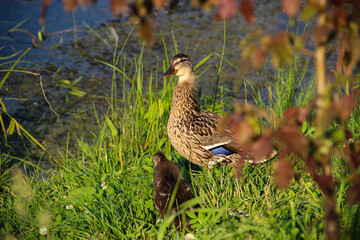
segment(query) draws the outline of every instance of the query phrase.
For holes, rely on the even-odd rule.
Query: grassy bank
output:
[[[205,169],[189,170],[189,164],[172,149],[166,135],[166,125],[170,109],[172,92],[175,86],[175,79],[166,80],[162,83],[158,82],[157,68],[150,72],[145,72],[142,65],[142,55],[134,57],[130,62],[120,51],[115,51],[113,62],[107,65],[113,69],[113,85],[112,94],[108,101],[110,109],[105,117],[99,116],[98,121],[100,131],[94,134],[94,143],[90,144],[78,139],[78,152],[67,152],[53,169],[44,170],[34,164],[32,173],[21,171],[26,169],[27,162],[10,169],[1,168],[0,217],[0,238],[5,239],[181,239],[187,231],[178,232],[170,224],[170,220],[159,221],[160,217],[154,206],[152,176],[153,178],[152,155],[160,149],[185,172],[186,179],[192,184],[197,199],[190,204],[199,204],[199,208],[191,216],[194,229],[199,229],[190,232],[198,239],[325,239],[323,197],[316,185],[302,168],[302,162],[295,158],[293,160],[296,172],[296,180],[292,180],[290,187],[282,191],[277,190],[273,182],[273,164],[275,160],[258,166],[246,165],[243,170],[242,180],[236,182],[230,167],[221,167],[209,171]],[[281,115],[291,106],[307,104],[314,95],[314,79],[305,85],[298,80],[306,78],[306,66],[300,70],[296,61],[293,66],[281,69],[274,84],[268,87],[271,96],[269,102],[265,104],[260,94],[256,99],[257,104],[274,110],[274,114]],[[341,231],[344,237],[352,236],[356,238],[360,238],[360,205],[351,206],[346,205],[346,191],[349,187],[343,159],[333,156],[333,162],[338,190],[337,207],[341,216]],[[358,107],[349,123],[349,129],[358,133],[356,124],[360,113]],[[5,165],[10,158],[3,153],[0,164]],[[167,68],[167,61],[158,64],[163,71]],[[133,64],[131,72],[127,72],[129,62]],[[148,79],[149,85],[143,85],[143,79]],[[123,86],[121,93],[117,92],[119,84]]]

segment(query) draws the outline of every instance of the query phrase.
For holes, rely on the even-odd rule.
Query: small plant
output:
[[[71,90],[66,94],[66,102],[68,102],[68,96],[69,94],[74,95],[79,97],[83,97],[87,94],[85,92],[80,90],[79,87],[76,86],[77,83],[81,81],[82,77],[80,77],[78,78],[72,82],[70,80],[66,80],[64,79],[57,82],[56,86],[67,89]]]
[[[37,145],[43,149],[45,151],[45,147],[36,140],[36,138],[31,135],[26,129],[22,127],[20,123],[16,121],[17,120],[8,114],[8,113],[5,105],[1,98],[0,101],[0,129],[3,135],[5,142],[7,142],[7,137],[8,135],[12,135],[15,131],[20,135],[24,135],[31,142]],[[0,72],[5,72],[6,74],[5,75],[0,82],[0,89],[4,86],[5,82],[11,73],[16,72],[30,74],[39,76],[41,81],[41,75],[36,73],[30,72],[15,68],[16,66],[24,55],[30,50],[30,48],[25,51],[22,54],[12,65],[9,69],[1,69]],[[6,130],[6,128],[3,116],[5,116],[10,119],[10,122]],[[13,57],[17,55],[15,54],[13,55],[9,57]],[[2,59],[7,59],[7,57],[6,57]],[[44,95],[44,96],[46,100],[46,96]]]

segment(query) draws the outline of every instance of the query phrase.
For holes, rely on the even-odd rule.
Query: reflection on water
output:
[[[137,38],[136,27],[126,23],[126,17],[114,18],[109,11],[108,1],[99,1],[85,10],[78,10],[73,14],[64,12],[60,1],[53,1],[48,10],[45,34],[54,33],[44,41],[40,48],[34,48],[22,59],[31,63],[21,63],[21,66],[31,68],[28,70],[42,69],[44,89],[49,100],[60,116],[59,120],[50,110],[42,94],[38,77],[25,74],[14,74],[6,81],[6,87],[0,90],[0,97],[25,98],[21,101],[8,100],[4,101],[10,113],[54,154],[64,148],[70,131],[71,145],[75,145],[74,136],[82,137],[90,141],[94,138],[91,132],[97,133],[98,127],[95,123],[94,105],[100,114],[108,109],[108,103],[104,100],[90,97],[80,98],[68,94],[69,89],[57,87],[56,83],[63,79],[73,82],[77,79],[76,87],[90,95],[110,97],[112,70],[94,59],[98,59],[111,63],[114,49],[114,40],[109,30],[110,25],[115,28],[119,37],[120,47],[133,29],[123,54],[130,59],[141,51],[144,42]],[[164,37],[169,56],[174,53],[174,35],[179,51],[187,53],[195,64],[211,53],[215,53],[206,63],[197,70],[199,74],[208,68],[198,81],[199,96],[213,96],[220,57],[223,46],[224,24],[213,20],[213,13],[208,13],[201,9],[194,9],[181,2],[176,13],[155,12],[156,20],[153,33],[157,41],[152,50],[145,50],[143,58],[145,72],[154,70],[157,65],[161,68],[165,55],[161,37]],[[228,89],[226,95],[238,99],[251,98],[251,92],[244,92],[244,77],[250,80],[256,88],[261,88],[272,79],[273,71],[269,65],[257,71],[252,70],[250,66],[244,66],[241,60],[240,41],[248,34],[259,28],[270,33],[286,28],[287,18],[281,11],[281,1],[272,1],[258,0],[256,9],[257,23],[253,26],[248,25],[239,14],[226,24],[225,62],[223,67],[220,84]],[[39,30],[38,19],[42,1],[24,1],[2,0],[0,11],[0,38],[1,56],[7,56],[32,46],[30,36],[22,32],[14,32],[8,36],[8,30],[24,20],[26,20],[19,28],[27,30],[36,36]],[[11,149],[2,144],[2,151],[17,155],[39,156],[38,152],[32,148],[25,149],[24,145],[18,144],[19,136],[12,136],[9,142],[9,146],[16,146]],[[59,48],[50,48],[60,43]],[[159,71],[157,80],[161,82]]]

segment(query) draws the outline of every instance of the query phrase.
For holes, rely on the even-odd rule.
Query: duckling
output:
[[[154,187],[154,200],[156,208],[159,210],[160,214],[163,218],[166,216],[167,211],[169,202],[172,194],[178,181],[180,181],[178,187],[170,214],[173,214],[177,212],[181,204],[195,197],[190,186],[182,178],[179,180],[180,174],[180,169],[172,162],[168,160],[163,152],[159,151],[154,155],[153,160],[153,165],[155,170],[154,175],[153,181]],[[181,216],[177,216],[173,222],[177,229],[182,227]],[[189,222],[190,218],[186,215],[186,226],[190,228]]]
[[[178,77],[178,83],[173,93],[171,109],[167,125],[167,129],[168,137],[172,145],[178,153],[191,162],[201,166],[206,166],[211,167],[220,164],[228,164],[236,168],[239,164],[235,163],[241,158],[241,153],[242,149],[233,141],[233,132],[229,129],[219,132],[218,127],[221,116],[209,111],[201,109],[195,97],[195,87],[194,87],[196,76],[190,58],[186,55],[181,53],[174,56],[171,61],[169,68],[161,77],[167,77],[174,75]],[[264,162],[273,157],[276,153],[269,153],[269,157],[259,162]],[[250,158],[247,162],[252,162]]]

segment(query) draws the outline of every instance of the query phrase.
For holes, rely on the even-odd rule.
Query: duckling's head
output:
[[[159,164],[163,162],[167,162],[168,160],[163,152],[159,151],[154,155],[153,160],[153,166],[155,167],[159,166]]]
[[[186,55],[182,53],[175,55],[172,59],[170,63],[169,69],[161,76],[164,77],[168,77],[172,75],[179,77],[179,83],[182,82],[189,82],[193,84],[195,79],[195,75],[192,64],[190,58]]]

